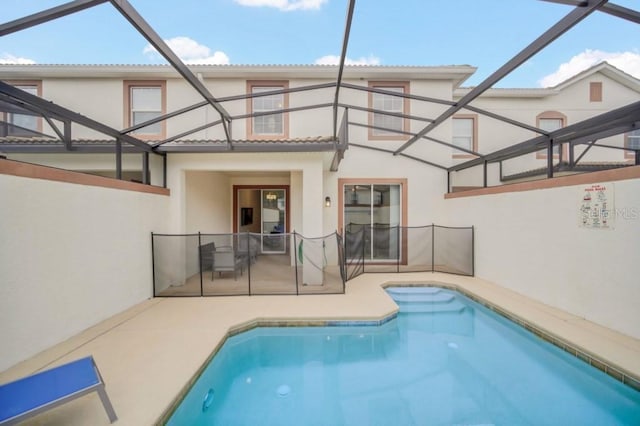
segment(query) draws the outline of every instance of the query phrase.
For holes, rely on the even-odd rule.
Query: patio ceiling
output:
[[[49,138],[34,134],[31,140],[8,140],[0,145],[6,152],[114,152],[118,153],[135,151],[163,155],[172,152],[230,152],[335,151],[331,169],[336,171],[340,161],[349,145],[365,149],[387,152],[391,155],[404,157],[451,172],[528,153],[557,144],[569,142],[573,145],[588,143],[592,146],[597,139],[638,128],[640,104],[635,103],[615,111],[616,120],[611,120],[611,111],[573,125],[569,134],[566,128],[550,133],[511,118],[475,107],[471,103],[490,88],[592,13],[601,12],[640,24],[640,12],[610,3],[606,0],[542,0],[548,2],[565,4],[574,7],[567,14],[478,85],[474,87],[457,102],[449,100],[387,91],[380,89],[343,82],[349,39],[356,1],[348,0],[340,59],[333,82],[258,93],[245,93],[224,97],[215,97],[196,75],[169,47],[162,38],[127,0],[76,0],[18,19],[0,25],[0,37],[105,3],[110,3],[168,62],[171,66],[201,97],[202,101],[129,128],[117,129],[0,81],[0,112],[31,114],[43,117],[51,127],[56,135]],[[535,132],[539,136],[492,153],[485,154],[460,148],[450,142],[430,137],[430,133],[460,110],[466,110]],[[326,132],[330,136],[306,135],[300,139],[267,141],[262,143],[233,139],[230,131],[232,122],[259,116],[329,108],[332,112],[332,128]],[[348,109],[393,116],[424,123],[424,127],[417,133],[400,132],[390,129],[377,129],[409,135],[409,140],[398,148],[388,150],[349,142],[348,132],[351,127],[373,127],[367,124],[348,120]],[[422,102],[444,105],[446,109],[438,117],[426,117],[387,112],[341,102],[341,94],[345,90],[364,91],[370,93],[386,93]],[[332,100],[299,107],[232,116],[222,105],[226,102],[244,100],[260,96],[333,89]],[[141,140],[132,135],[134,131],[148,125],[168,120],[194,110],[211,106],[218,114],[218,119],[154,143]],[[476,158],[454,166],[439,164],[432,158],[424,158],[404,152],[416,143],[433,143],[457,149]],[[84,141],[72,138],[71,123],[76,123],[106,135],[110,139],[99,141]],[[225,140],[207,141],[187,139],[193,133],[219,125],[224,129]],[[53,120],[63,123],[61,129]]]

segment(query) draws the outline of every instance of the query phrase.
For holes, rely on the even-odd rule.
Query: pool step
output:
[[[399,294],[437,294],[443,291],[439,288],[433,287],[389,287],[385,289],[388,293],[392,295]]]
[[[432,287],[392,287],[385,290],[398,305],[401,312],[421,312],[425,313],[448,312],[461,312],[465,308],[463,304],[457,301],[454,295],[447,292],[442,292],[441,289]]]
[[[455,299],[455,295],[443,291],[439,288],[431,287],[391,287],[386,289],[387,292],[395,302],[409,302],[422,303],[426,302],[431,303],[447,303]]]
[[[441,304],[421,303],[407,303],[399,302],[398,305],[400,312],[425,313],[460,313],[465,310],[465,306],[458,301],[454,301],[450,303]]]
[[[398,294],[394,295],[391,295],[392,299],[397,302],[414,303],[448,303],[454,300],[455,296],[450,294],[446,294],[406,294],[402,295]]]

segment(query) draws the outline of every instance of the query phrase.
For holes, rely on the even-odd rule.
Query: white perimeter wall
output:
[[[615,206],[619,213],[613,230],[579,228],[578,213],[585,184],[545,189],[449,199],[445,203],[445,215],[441,222],[453,226],[475,225],[476,276],[489,280],[497,284],[636,338],[640,338],[640,286],[637,273],[640,243],[640,179],[615,181]]]
[[[0,305],[0,371],[152,296],[151,232],[162,230],[169,202],[168,196],[6,175],[0,176]]]

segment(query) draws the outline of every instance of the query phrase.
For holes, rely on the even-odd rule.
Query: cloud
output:
[[[220,51],[212,52],[210,48],[204,45],[200,44],[194,40],[188,37],[181,36],[163,40],[167,44],[181,60],[187,64],[229,64],[229,58],[224,52]],[[158,57],[159,55],[154,47],[149,44],[142,50],[144,54],[151,57]]]
[[[309,10],[319,10],[323,4],[327,3],[328,0],[233,0],[240,5],[250,7],[269,7],[276,8],[282,11]]]
[[[8,53],[3,53],[0,57],[0,64],[34,64],[37,62],[33,60],[28,58],[26,58],[18,57]]]
[[[637,78],[640,78],[640,53],[627,51],[625,52],[609,52],[588,49],[583,52],[573,57],[567,62],[561,64],[555,72],[546,76],[539,81],[540,87],[552,87],[597,64],[604,61],[621,70]]]
[[[361,57],[357,59],[351,59],[347,57],[345,60],[345,65],[380,65],[380,58],[371,55],[368,57]],[[320,58],[316,59],[314,63],[318,65],[339,65],[340,61],[340,56],[332,55],[327,55]]]

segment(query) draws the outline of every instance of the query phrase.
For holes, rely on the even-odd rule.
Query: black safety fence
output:
[[[347,281],[352,279],[364,273],[365,235],[364,226],[356,228],[356,225],[351,224],[346,227],[344,234],[344,243],[345,261],[346,277]]]
[[[434,225],[415,227],[361,224],[350,223],[345,228],[345,264],[347,281],[363,273],[442,272],[470,276],[474,276],[474,227],[449,227]]]
[[[294,240],[296,244],[296,251],[295,255],[298,275],[298,294],[321,293],[344,293],[345,289],[344,285],[346,280],[344,265],[344,255],[342,237],[335,233],[328,236],[317,238],[307,238],[299,234],[294,234]]]
[[[442,272],[474,276],[474,227],[457,228],[433,225],[416,227],[352,224],[345,226],[344,236],[334,233],[320,238],[308,238],[296,233],[259,234],[253,233],[218,234],[152,234],[153,282],[154,297],[302,294],[337,294],[345,292],[345,282],[364,273]]]
[[[344,247],[342,239],[337,233],[318,238],[307,238],[297,233],[276,233],[266,234],[246,233],[224,234],[152,234],[153,270],[154,297],[202,296],[316,294],[335,294],[344,293],[346,276],[344,261]]]

